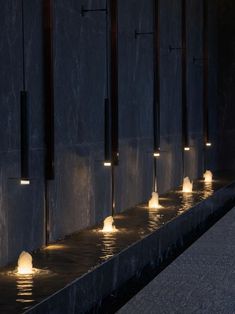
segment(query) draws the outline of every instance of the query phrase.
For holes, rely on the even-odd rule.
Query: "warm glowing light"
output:
[[[107,217],[104,221],[102,232],[108,232],[106,233],[115,232],[117,230],[115,226],[114,225],[114,220],[112,216],[108,216],[110,217]]]
[[[67,246],[62,244],[51,244],[49,245],[45,247],[44,246],[44,250],[59,250],[67,248]]]
[[[112,163],[110,162],[104,162],[104,166],[107,167],[111,167]]]
[[[189,177],[185,177],[183,181],[183,190],[181,190],[185,193],[191,193],[193,188],[193,182],[190,181]]]
[[[159,196],[157,192],[152,192],[152,198],[150,199],[148,204],[149,208],[155,208],[153,209],[161,208],[161,205],[159,203]]]
[[[160,157],[160,153],[158,152],[156,152],[152,155],[155,157]]]
[[[31,274],[33,273],[32,256],[27,252],[23,251],[20,255],[18,261],[18,268],[17,270],[18,274],[25,275]]]
[[[212,145],[212,143],[208,142],[206,144],[207,147],[211,147]]]
[[[213,175],[211,171],[210,170],[206,170],[203,176],[206,183],[207,182],[212,182]]]
[[[30,185],[30,180],[25,179],[21,179],[20,182],[21,185]]]
[[[190,148],[188,147],[184,147],[185,152],[186,151],[190,151]]]

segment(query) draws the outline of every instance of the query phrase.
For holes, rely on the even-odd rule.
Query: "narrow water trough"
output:
[[[118,232],[110,233],[101,233],[102,225],[73,234],[63,240],[38,251],[33,254],[33,263],[38,272],[27,276],[17,275],[14,271],[16,264],[0,270],[0,278],[1,295],[0,304],[0,313],[83,313],[101,310],[102,301],[109,297],[112,293],[123,287],[129,281],[139,275],[148,267],[154,270],[159,269],[175,252],[179,251],[188,243],[190,239],[204,231],[211,223],[223,215],[235,205],[235,184],[227,176],[217,176],[211,184],[200,180],[194,182],[194,192],[182,194],[181,188],[161,196],[160,201],[162,208],[155,210],[151,210],[143,204],[115,216],[115,225]]]

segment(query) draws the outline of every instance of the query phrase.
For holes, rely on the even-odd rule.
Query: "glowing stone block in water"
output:
[[[211,171],[207,170],[206,170],[203,176],[206,183],[207,182],[212,182],[213,175]]]
[[[18,274],[25,274],[23,275],[31,274],[33,273],[32,256],[27,252],[23,251],[20,255],[18,261],[18,268],[17,270]]]
[[[152,198],[150,199],[148,204],[149,208],[154,208],[156,209],[161,207],[159,204],[159,196],[157,192],[152,192]]]
[[[189,177],[185,177],[183,183],[183,190],[181,190],[185,193],[191,193],[193,188],[193,182],[190,181]]]
[[[104,223],[102,231],[105,232],[114,232],[116,231],[116,227],[114,225],[114,220],[112,216],[107,217],[104,221]]]

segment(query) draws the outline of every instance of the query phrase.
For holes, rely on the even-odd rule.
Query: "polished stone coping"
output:
[[[117,289],[147,265],[159,266],[175,248],[182,246],[190,232],[195,231],[216,213],[222,211],[227,207],[232,208],[234,201],[235,183],[231,183],[231,178],[221,176],[214,179],[212,185],[206,185],[201,179],[194,182],[195,193],[183,196],[180,190],[172,191],[160,197],[160,201],[163,207],[157,210],[150,210],[143,204],[115,216],[115,224],[118,231],[112,234],[100,233],[101,225],[74,234],[48,247],[33,253],[34,265],[39,271],[33,275],[27,277],[17,276],[13,273],[14,267],[3,268],[0,277],[1,295],[0,312],[17,313],[23,312],[32,313],[83,313],[89,310],[113,291]]]

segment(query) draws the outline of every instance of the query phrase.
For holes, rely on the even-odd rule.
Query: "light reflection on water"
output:
[[[213,194],[214,191],[212,187],[212,182],[205,182],[204,185],[205,187],[204,188],[203,199],[205,199],[209,197]]]
[[[113,232],[114,233],[103,233],[101,240],[101,254],[100,259],[104,261],[105,261],[110,258],[115,254],[116,243],[117,237],[117,233]]]
[[[44,276],[55,275],[50,270],[33,268],[33,273],[31,274],[19,274],[16,267],[16,269],[15,269],[2,274],[14,278],[14,282],[16,287],[16,296],[15,301],[23,305],[23,310],[27,310],[32,304],[35,300],[33,296],[34,284],[34,278],[37,276]]]
[[[25,310],[30,306],[30,303],[34,302],[34,300],[32,296],[33,284],[33,275],[31,274],[29,275],[17,275],[16,283],[17,291],[17,297],[16,302],[25,303],[25,304],[29,304],[28,306],[25,306],[24,310]]]
[[[182,196],[182,201],[181,205],[182,204],[178,211],[178,214],[180,214],[184,212],[193,206],[194,201],[193,196],[193,194],[191,193],[183,193]]]
[[[214,194],[213,186],[212,182],[204,182],[204,187],[203,191],[194,191],[191,193],[186,193],[182,194],[182,205],[179,209],[178,211],[178,215],[184,212],[192,207],[197,203],[194,198],[198,195],[198,200],[201,201],[206,199],[212,195]]]
[[[158,209],[151,209],[145,205],[139,205],[138,208],[133,215],[133,221],[131,215],[128,219],[129,223],[128,224],[129,228],[125,229],[122,224],[126,217],[119,216],[117,221],[117,232],[105,233],[99,229],[93,230],[100,233],[100,241],[98,245],[101,253],[99,257],[101,261],[105,261],[112,257],[119,251],[119,247],[122,246],[123,241],[126,242],[126,234],[129,233],[129,239],[137,240],[144,237],[150,233],[155,231],[167,221],[174,218],[178,215],[180,215],[188,210],[202,200],[207,198],[213,194],[213,184],[204,182],[204,188],[202,189],[192,191],[192,193],[182,193],[182,191],[175,191],[174,194],[178,195],[175,202],[167,198],[164,199],[162,208]],[[121,225],[118,223],[121,222]]]
[[[156,210],[154,211],[149,211],[148,214],[148,231],[150,231],[151,232],[156,230],[159,226],[160,216],[157,212]]]

